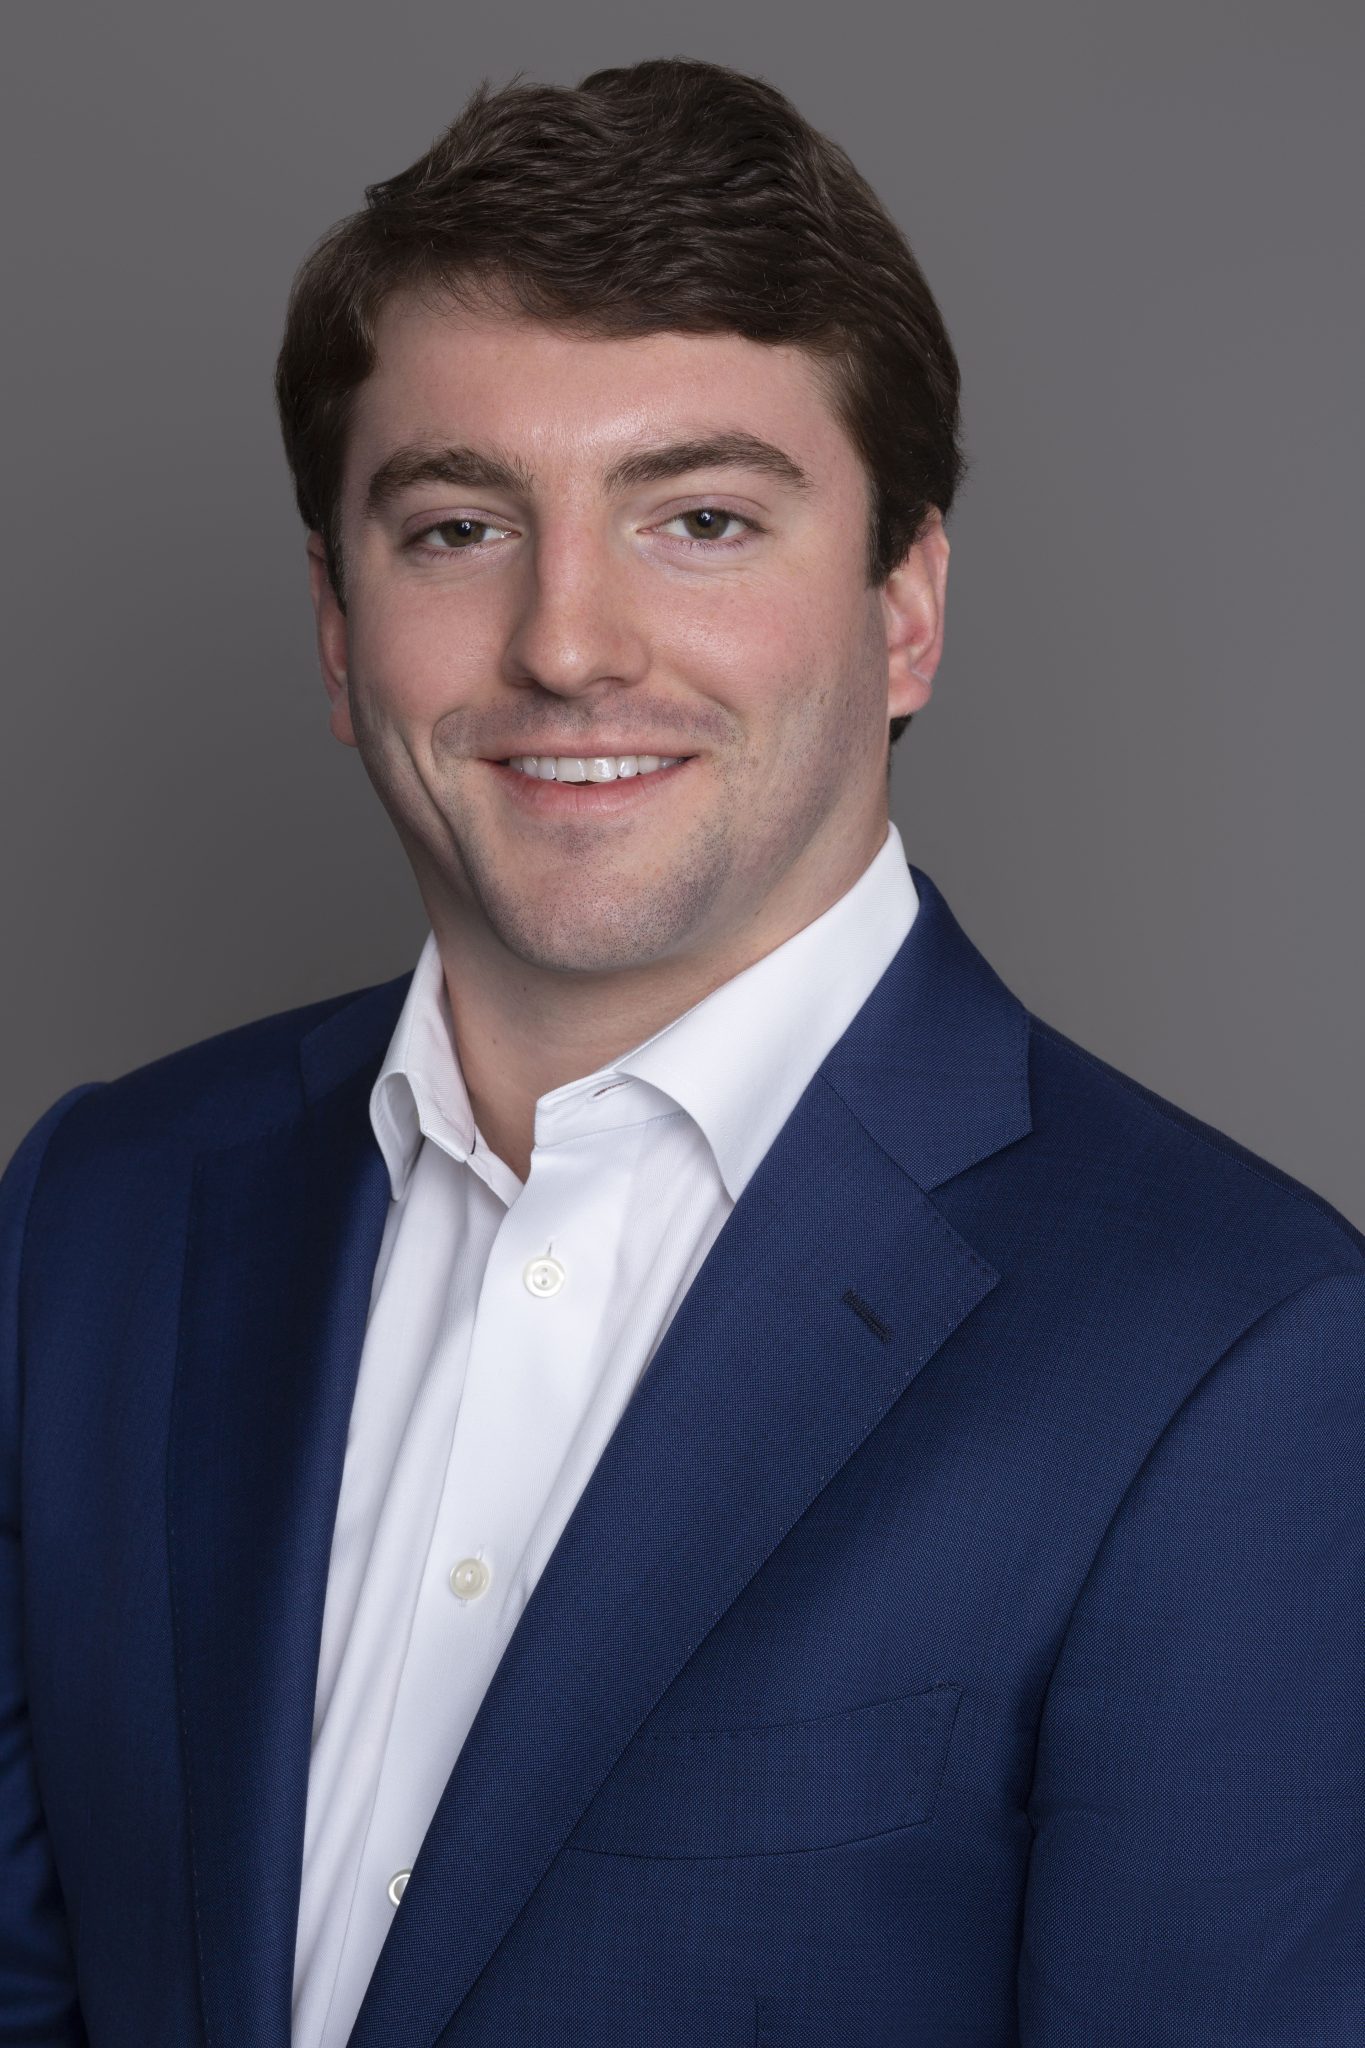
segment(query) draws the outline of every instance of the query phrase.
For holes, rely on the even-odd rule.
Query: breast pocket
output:
[[[824,1848],[931,1821],[962,1689],[942,1682],[922,1690],[827,1715],[763,1726],[644,1731],[635,1738],[569,1838],[568,1847],[601,1853],[678,1858],[769,1855]]]

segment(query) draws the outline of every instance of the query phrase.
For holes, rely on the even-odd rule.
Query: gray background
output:
[[[231,10],[141,0],[119,9],[52,5],[9,15],[7,66],[19,86],[3,126],[12,222],[7,331],[3,955],[8,964],[0,1153],[61,1093],[250,1018],[399,973],[413,964],[426,924],[400,848],[355,755],[331,739],[313,652],[302,543],[271,410],[270,377],[290,275],[321,230],[423,150],[483,74],[573,81],[592,67],[666,53],[710,57],[767,76],[852,154],[910,235],[963,362],[970,477],[953,522],[948,644],[935,699],[895,751],[894,813],[910,851],[1017,994],[1066,1033],[1309,1183],[1365,1225],[1365,1112],[1361,1084],[1362,676],[1361,163],[1362,10],[1354,4],[939,5],[603,4],[581,10],[237,0]]]

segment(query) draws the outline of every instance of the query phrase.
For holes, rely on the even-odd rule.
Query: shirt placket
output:
[[[485,1267],[460,1406],[430,1545],[422,1562],[416,1607],[358,1879],[368,1909],[395,1910],[440,1794],[531,1590],[519,1569],[604,1367],[601,1339],[619,1269],[620,1236],[628,1210],[637,1134],[626,1128],[594,1132],[589,1117],[559,1118],[556,1143],[536,1147],[528,1180],[500,1224]],[[444,1716],[444,1739],[432,1742],[432,1713]]]

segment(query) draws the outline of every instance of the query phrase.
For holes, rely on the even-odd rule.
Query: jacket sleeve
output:
[[[1046,1694],[1030,1806],[1034,1835],[1023,1916],[1018,1983],[1021,2048],[1359,2048],[1365,2041],[1365,1272],[1319,1277],[1260,1317],[1202,1378],[1155,1443],[1108,1529],[1073,1612]]]
[[[86,2048],[87,2038],[78,2007],[73,1960],[57,1874],[45,1828],[26,1703],[21,1518],[23,1372],[21,1279],[23,1246],[30,1205],[53,1132],[74,1100],[99,1083],[86,1083],[68,1092],[47,1111],[24,1139],[0,1181],[0,2043],[31,2048]]]

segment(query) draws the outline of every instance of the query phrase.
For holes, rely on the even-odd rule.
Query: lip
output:
[[[572,783],[532,777],[499,761],[484,762],[502,786],[506,798],[528,814],[549,817],[608,817],[633,811],[653,801],[695,762],[698,757],[687,757],[670,766],[646,774],[600,783]]]

